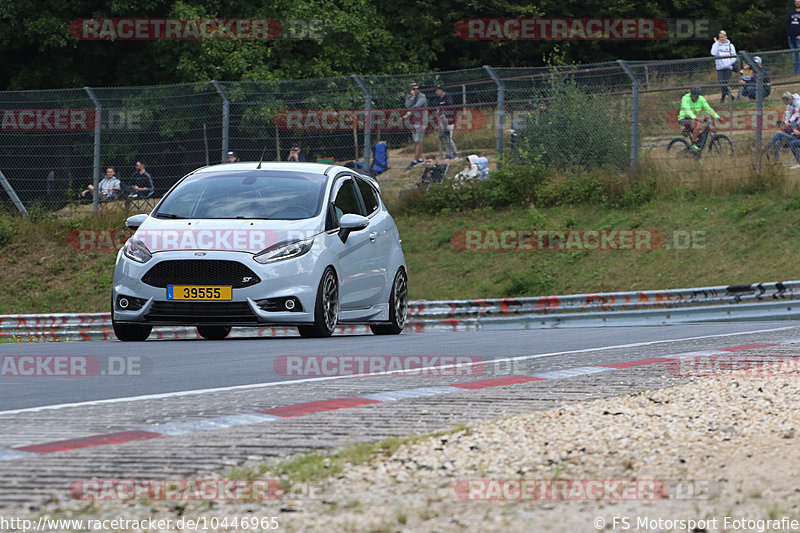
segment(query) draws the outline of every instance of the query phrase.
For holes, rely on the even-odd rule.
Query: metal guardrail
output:
[[[444,301],[410,301],[407,332],[446,331],[465,331],[544,328],[659,325],[690,322],[774,320],[800,318],[800,280],[751,284],[679,289],[586,294],[538,297]],[[36,314],[0,315],[0,341],[15,342],[46,340],[114,340],[110,313],[69,313],[65,314]],[[297,335],[294,327],[265,327],[234,328],[232,337],[268,337]],[[155,327],[151,338],[199,338],[194,327]],[[337,333],[361,334],[370,332],[366,326],[339,326]]]

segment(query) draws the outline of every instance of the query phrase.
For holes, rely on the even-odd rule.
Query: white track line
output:
[[[0,416],[60,409],[72,407],[77,407],[162,399],[220,392],[238,391],[277,386],[362,377],[380,376],[386,373],[375,373],[306,378],[302,379],[203,389],[153,394],[129,397],[50,405],[12,410],[0,411]],[[426,370],[440,370],[457,366],[461,368],[476,364],[483,365],[567,355],[640,347],[662,344],[714,338],[719,338],[766,333],[796,329],[797,325],[777,328],[740,332],[661,340],[556,352],[520,356],[453,365],[444,365],[422,368],[416,368],[405,371],[417,373]]]

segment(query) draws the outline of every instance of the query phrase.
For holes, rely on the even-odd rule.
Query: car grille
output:
[[[155,322],[194,323],[257,323],[257,318],[252,312],[248,302],[170,302],[154,301],[145,318],[150,321]]]
[[[238,261],[190,259],[188,260],[172,260],[159,262],[155,265],[143,276],[142,281],[148,285],[163,288],[169,285],[192,285],[231,286],[235,288],[245,288],[261,282],[260,278],[248,267]]]

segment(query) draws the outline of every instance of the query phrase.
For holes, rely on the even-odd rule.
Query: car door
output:
[[[380,292],[393,282],[393,272],[389,272],[391,254],[395,240],[392,230],[395,225],[385,209],[381,209],[381,204],[378,193],[367,180],[357,176],[355,180],[364,204],[366,215],[370,219],[369,234],[374,250],[370,260],[370,277],[375,278],[373,282]],[[379,301],[375,303],[386,303]]]
[[[340,296],[340,307],[343,311],[368,308],[377,303],[378,284],[372,271],[374,267],[373,258],[376,252],[375,240],[370,238],[373,229],[369,226],[362,230],[350,232],[344,243],[336,235],[332,240],[333,251],[337,254],[339,261],[339,274],[341,287]],[[344,214],[366,215],[362,199],[353,176],[343,175],[337,179],[332,192],[334,225],[338,228],[338,222]]]

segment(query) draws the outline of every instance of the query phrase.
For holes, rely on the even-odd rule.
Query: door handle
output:
[[[376,239],[378,235],[377,232],[370,232],[369,237],[369,238],[371,242],[375,242]]]

